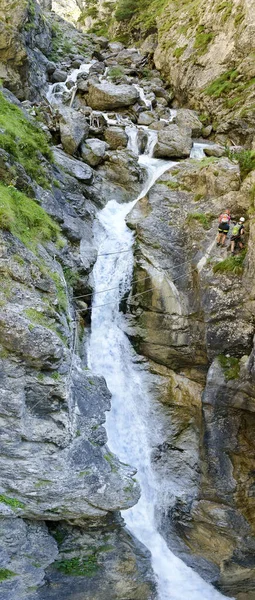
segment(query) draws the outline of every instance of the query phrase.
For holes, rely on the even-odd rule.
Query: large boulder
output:
[[[203,125],[194,111],[187,109],[178,109],[177,112],[174,122],[180,127],[186,129],[186,128],[190,128],[192,133],[192,137],[199,137],[202,133]]]
[[[60,136],[64,151],[72,155],[76,152],[78,148],[82,141],[88,137],[89,131],[89,126],[84,115],[71,108],[66,107],[61,109],[60,124]]]
[[[109,145],[111,150],[115,150],[119,148],[123,148],[127,146],[128,141],[128,137],[124,130],[120,127],[113,126],[108,128],[105,131],[105,136],[104,136],[106,141]]]
[[[94,167],[102,163],[105,157],[106,151],[109,147],[107,143],[103,141],[96,139],[89,139],[81,145],[81,155],[84,161],[91,166]]]
[[[82,162],[78,160],[68,157],[64,152],[59,149],[54,148],[54,157],[56,162],[65,172],[74,177],[80,181],[86,183],[91,183],[93,178],[93,172],[90,166],[86,165]]]
[[[159,158],[184,158],[189,157],[192,146],[191,133],[191,129],[182,129],[176,125],[170,125],[158,132],[158,140],[155,146],[154,151],[154,157]]]
[[[96,110],[113,110],[124,107],[127,107],[134,104],[139,98],[139,94],[135,87],[130,85],[115,85],[109,82],[97,83],[90,81],[89,84],[89,91],[87,97],[87,104]]]
[[[154,114],[150,112],[141,112],[138,118],[138,125],[146,126],[150,126],[150,125],[154,120],[155,122],[155,114]]]

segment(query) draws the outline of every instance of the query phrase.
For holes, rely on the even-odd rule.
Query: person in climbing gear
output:
[[[245,218],[241,216],[238,223],[234,223],[234,226],[232,230],[231,239],[231,254],[234,255],[235,251],[238,247],[241,251],[243,249],[244,245],[240,237],[244,235],[244,226]]]
[[[221,246],[224,247],[225,245],[226,238],[229,230],[231,217],[229,208],[227,210],[220,215],[219,220],[218,232],[217,241],[217,246]]]

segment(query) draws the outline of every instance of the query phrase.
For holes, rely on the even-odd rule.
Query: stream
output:
[[[88,350],[88,363],[94,373],[104,377],[112,395],[111,410],[107,417],[106,424],[109,448],[117,455],[120,460],[137,468],[137,476],[141,489],[140,501],[133,508],[122,513],[129,531],[151,551],[152,565],[157,580],[158,600],[218,600],[226,598],[171,552],[164,539],[157,530],[156,512],[164,492],[164,483],[157,480],[151,462],[151,454],[154,447],[162,442],[162,412],[153,396],[151,381],[151,376],[146,367],[146,363],[136,354],[125,333],[125,318],[119,309],[121,300],[131,287],[133,268],[133,251],[134,234],[126,225],[125,218],[137,201],[145,195],[161,175],[177,163],[153,158],[153,149],[158,137],[156,131],[139,126],[146,131],[147,143],[144,153],[139,158],[139,165],[147,171],[147,179],[138,197],[132,202],[121,204],[114,198],[98,214],[94,224],[94,241],[98,251],[98,257],[93,270],[93,283],[94,291],[91,321],[91,332]],[[72,104],[77,88],[77,79],[80,75],[88,73],[93,62],[83,65],[72,72],[64,83],[50,85],[47,97],[50,103],[54,105],[60,104],[65,100]],[[122,119],[129,140],[127,148],[139,156],[138,138],[139,127]],[[193,143],[191,158],[203,158],[205,143]],[[121,120],[118,114],[114,117],[102,112],[108,124],[116,124]],[[148,108],[150,103],[146,98],[143,89],[136,85],[142,100]],[[177,111],[172,109],[169,122],[175,117]]]
[[[125,218],[137,201],[144,196],[159,177],[176,163],[151,158],[155,141],[155,134],[148,131],[148,141],[145,153],[139,157],[139,164],[147,169],[148,177],[143,189],[136,200],[127,204],[120,204],[115,200],[111,200],[99,214],[94,227],[94,235],[99,255],[93,270],[94,284],[94,297],[92,311],[92,327],[89,348],[89,358],[90,366],[98,375],[103,375],[112,394],[112,407],[106,422],[109,448],[123,461],[136,467],[138,480],[141,487],[141,497],[137,505],[122,514],[128,528],[151,551],[153,568],[157,579],[158,600],[218,600],[226,598],[216,590],[170,551],[164,539],[158,532],[155,519],[157,506],[160,502],[161,489],[156,479],[151,464],[151,454],[153,446],[160,442],[161,423],[150,388],[150,375],[136,354],[124,332],[124,316],[119,310],[119,304],[124,294],[130,291],[133,267],[133,233],[126,227]],[[136,142],[138,128],[130,127],[128,131],[129,137],[129,148],[138,153]],[[198,143],[196,150],[199,157],[203,157],[203,150]]]

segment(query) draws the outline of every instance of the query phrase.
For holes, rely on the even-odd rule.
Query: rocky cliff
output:
[[[155,137],[154,157],[177,161],[133,208],[127,220],[136,237],[134,283],[128,300],[124,302],[127,335],[152,372],[152,392],[165,417],[161,443],[152,452],[156,479],[167,482],[157,512],[158,527],[174,552],[224,592],[241,600],[253,600],[255,591],[254,539],[254,454],[253,425],[254,403],[254,212],[255,162],[253,152],[232,145],[234,141],[250,147],[255,133],[249,111],[242,116],[252,99],[253,81],[247,77],[252,67],[251,42],[248,36],[253,7],[248,2],[241,13],[239,3],[206,4],[160,5],[160,15],[152,2],[149,23],[138,9],[131,23],[134,37],[158,34],[158,47],[150,36],[143,52],[79,30],[51,12],[52,2],[8,4],[1,1],[0,70],[4,86],[0,91],[0,174],[1,178],[0,243],[1,290],[0,295],[1,428],[0,477],[1,600],[68,600],[155,600],[155,584],[148,551],[125,529],[119,511],[137,503],[140,489],[135,479],[135,466],[124,465],[108,448],[104,422],[111,399],[104,380],[88,368],[85,343],[89,332],[93,283],[91,273],[97,254],[93,239],[93,223],[97,212],[114,196],[121,203],[137,197],[145,178],[126,127],[137,125],[137,148],[142,154],[148,141],[148,126]],[[246,217],[246,249],[235,257],[215,246],[218,214],[229,206],[233,218]],[[212,124],[216,138],[228,146],[203,142],[208,157],[188,158],[195,138],[211,134],[210,120],[217,113],[225,128]],[[216,61],[226,28],[230,31],[224,61]],[[173,100],[201,109],[203,114],[184,109],[171,111]],[[216,79],[221,91],[214,103],[215,94],[203,90]],[[238,85],[240,100],[230,107],[228,94]],[[76,22],[71,2],[64,16]],[[217,81],[230,65],[235,74]],[[152,51],[164,77],[152,65]],[[217,12],[217,27],[208,26]],[[53,7],[61,14],[60,1]],[[166,44],[167,35],[176,45]]]

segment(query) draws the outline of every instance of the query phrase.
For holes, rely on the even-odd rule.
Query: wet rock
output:
[[[128,137],[123,128],[115,126],[110,126],[112,127],[108,127],[105,131],[104,137],[111,150],[115,150],[119,148],[123,148],[127,146],[128,141]]]
[[[100,140],[96,139],[88,139],[86,142],[82,144],[81,149],[81,155],[84,161],[91,166],[94,167],[102,163],[105,157],[106,151],[109,147],[106,143]]]
[[[192,146],[191,134],[191,130],[187,129],[183,130],[176,125],[170,125],[158,132],[158,140],[154,148],[154,157],[159,158],[184,158],[189,156]]]
[[[155,116],[153,113],[149,112],[143,112],[139,114],[138,121],[138,125],[150,126],[150,125],[154,120],[155,122]]]
[[[55,148],[54,153],[55,159],[58,165],[67,173],[78,179],[78,181],[86,182],[87,183],[91,183],[93,178],[93,172],[90,166],[86,165],[82,162],[73,158],[71,158],[67,155],[61,150]]]
[[[113,110],[135,104],[139,97],[137,90],[133,86],[125,85],[119,85],[119,86],[106,82],[99,84],[90,82],[89,90],[87,98],[87,104],[96,110]]]
[[[56,69],[52,74],[52,83],[63,82],[65,82],[67,78],[67,71],[59,70],[61,69]]]
[[[60,136],[64,151],[71,155],[75,154],[79,146],[84,139],[88,137],[89,131],[89,125],[84,115],[70,108],[65,108],[61,107],[60,126]]]

